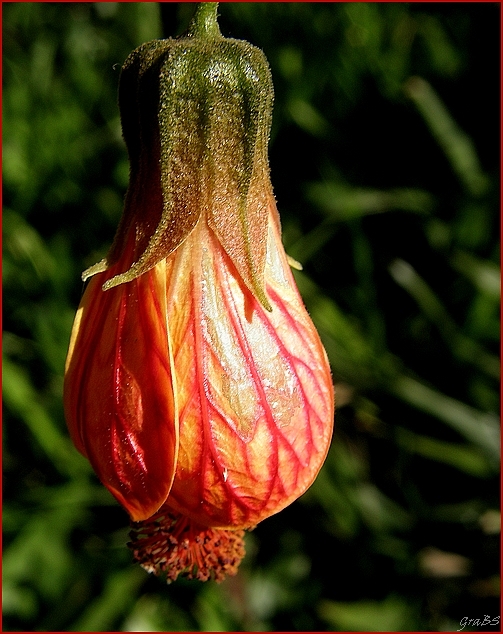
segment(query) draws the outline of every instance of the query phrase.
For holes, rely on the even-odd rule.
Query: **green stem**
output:
[[[217,20],[217,16],[218,2],[200,2],[197,7],[189,27],[187,35],[190,37],[215,38],[222,37]]]

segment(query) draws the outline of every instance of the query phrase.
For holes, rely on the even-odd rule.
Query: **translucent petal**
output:
[[[65,375],[65,413],[72,437],[78,449],[87,456],[102,481],[136,521],[148,518],[162,505],[169,493],[174,475],[178,446],[178,422],[173,382],[172,361],[167,333],[166,318],[164,263],[161,263],[148,274],[107,291],[101,289],[103,282],[114,274],[113,268],[92,278],[85,292],[75,321]]]
[[[327,358],[317,333],[303,305],[292,277],[280,239],[275,207],[271,201],[265,285],[272,311],[266,310],[243,283],[234,266],[213,232],[203,221],[167,263],[168,321],[173,348],[180,416],[180,446],[176,475],[167,504],[197,521],[216,526],[249,526],[282,509],[303,493],[313,481],[326,455],[333,427],[333,387]]]

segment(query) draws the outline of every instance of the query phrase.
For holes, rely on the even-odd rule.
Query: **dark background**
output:
[[[3,3],[3,264],[4,528],[3,587],[4,630],[47,631],[305,630],[328,631],[458,630],[461,620],[499,617],[499,223],[500,3],[439,3],[221,3],[219,11],[223,35],[248,40],[263,49],[271,65],[276,95],[270,150],[271,173],[288,253],[305,266],[296,279],[325,344],[332,366],[338,403],[335,437],[326,463],[313,487],[300,500],[247,535],[247,555],[237,576],[220,585],[180,580],[169,586],[130,563],[127,517],[70,444],[63,419],[61,399],[64,363],[73,317],[82,292],[81,271],[104,256],[114,236],[128,179],[127,155],[121,136],[116,96],[120,67],[131,50],[149,39],[179,35],[188,24],[194,3]],[[484,622],[464,630],[500,630]]]

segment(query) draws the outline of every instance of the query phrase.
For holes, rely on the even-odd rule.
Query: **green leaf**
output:
[[[398,443],[408,451],[436,461],[451,465],[453,467],[477,477],[484,478],[494,475],[499,471],[495,466],[494,461],[488,460],[482,451],[474,447],[446,442],[426,436],[419,435],[402,428],[397,428],[397,437]]]
[[[34,438],[49,460],[63,475],[74,476],[89,472],[88,462],[78,454],[66,433],[62,431],[50,416],[45,408],[40,402],[39,396],[32,384],[26,370],[4,357],[3,362],[3,396],[6,407],[23,421],[30,431]]]
[[[381,602],[375,601],[341,602],[331,601],[324,601],[320,603],[318,610],[323,619],[327,621],[330,627],[338,631],[375,632],[384,632],[405,631],[409,630],[414,622],[413,617],[414,608],[403,599],[397,596],[391,595]]]

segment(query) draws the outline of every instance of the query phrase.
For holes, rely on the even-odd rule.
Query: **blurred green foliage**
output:
[[[116,95],[120,67],[131,49],[150,39],[181,34],[193,10],[193,3],[3,3],[3,268],[4,526],[3,587],[4,631],[354,630],[457,630],[461,619],[499,616],[499,216],[498,211],[499,3],[223,3],[220,7],[222,33],[261,46],[270,61],[277,95],[270,149],[272,175],[288,252],[305,266],[297,281],[330,356],[338,401],[335,436],[328,459],[315,484],[300,501],[258,526],[247,538],[248,553],[237,577],[220,584],[179,581],[169,587],[132,564],[127,547],[128,519],[70,444],[62,413],[62,379],[70,329],[82,289],[80,272],[106,254],[119,219],[128,176],[127,156],[121,135]]]

